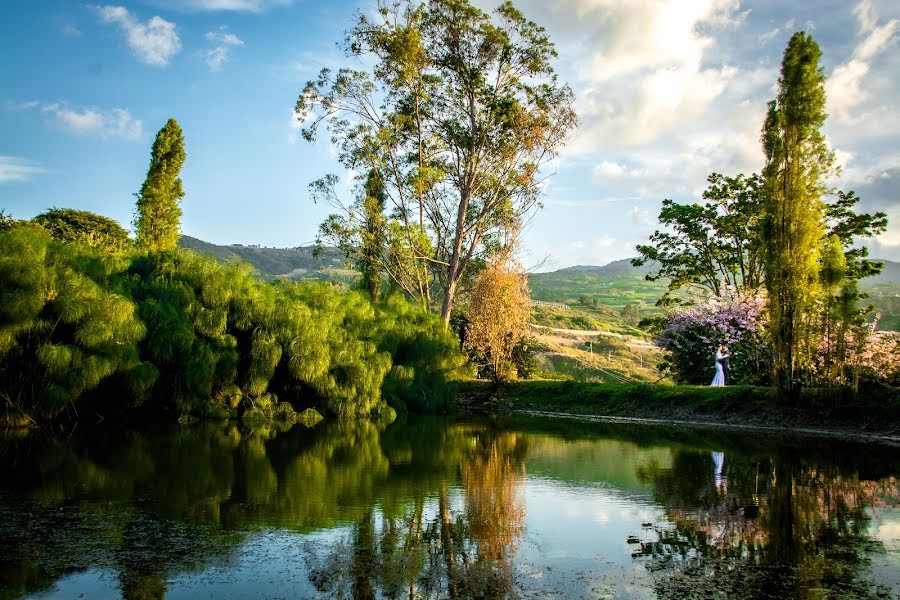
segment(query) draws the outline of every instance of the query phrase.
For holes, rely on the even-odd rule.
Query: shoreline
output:
[[[853,398],[832,396],[816,399],[814,394],[804,398],[799,406],[786,407],[778,404],[775,389],[746,386],[715,388],[696,386],[655,386],[644,384],[626,385],[557,381],[531,380],[496,385],[483,381],[461,381],[457,406],[465,411],[519,414],[612,423],[633,423],[683,428],[714,429],[823,437],[881,443],[900,446],[900,390],[889,388],[878,390]]]
[[[810,437],[840,438],[842,440],[875,443],[900,447],[900,435],[825,428],[790,428],[786,426],[760,425],[707,421],[699,422],[658,418],[584,414],[534,410],[519,408],[515,408],[499,412],[503,413],[591,422],[654,425],[705,430],[710,429],[719,429],[739,431],[748,433],[759,432]],[[468,407],[465,411],[482,413],[483,409]]]

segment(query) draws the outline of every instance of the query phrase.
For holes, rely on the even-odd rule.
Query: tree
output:
[[[383,175],[385,195],[391,208],[391,237],[406,268],[387,271],[392,280],[432,309],[431,288],[436,285],[443,295],[440,312],[447,324],[457,293],[473,259],[490,256],[497,250],[497,238],[518,226],[539,204],[543,167],[558,152],[575,123],[571,88],[558,82],[550,61],[557,55],[543,29],[528,20],[507,1],[498,7],[493,18],[465,0],[435,0],[419,6],[410,1],[380,2],[376,20],[361,14],[345,45],[348,56],[373,61],[371,72],[343,68],[333,75],[327,68],[305,86],[296,105],[297,119],[306,124],[302,133],[310,142],[324,126],[340,150],[340,161],[349,169],[364,172],[374,169]]]
[[[625,323],[630,326],[637,326],[641,319],[641,315],[640,306],[637,304],[626,304],[621,311],[622,318]]]
[[[145,180],[137,197],[137,213],[135,224],[137,243],[140,247],[156,250],[170,250],[175,248],[180,234],[180,219],[182,212],[179,204],[184,195],[179,174],[186,156],[182,131],[175,119],[170,119],[158,133],[152,147],[150,166]]]
[[[386,219],[384,214],[385,198],[381,176],[373,169],[368,175],[358,200],[345,215],[337,214],[331,215],[320,225],[316,251],[319,252],[325,244],[336,246],[351,260],[362,275],[360,286],[374,302],[380,297],[383,277],[389,265],[385,263],[390,255],[387,242],[388,236]],[[315,197],[319,192],[314,185],[313,193]]]
[[[77,243],[96,248],[100,248],[110,252],[119,252],[125,249],[130,243],[127,231],[114,220],[91,212],[72,209],[65,209],[53,208],[35,217],[32,221],[47,230],[54,238],[67,243]]]
[[[833,170],[834,156],[820,130],[826,119],[825,106],[824,71],[819,65],[821,50],[811,36],[799,31],[793,35],[784,53],[776,99],[770,102],[761,137],[766,160],[763,172],[763,217],[762,239],[765,245],[765,285],[768,291],[768,306],[775,381],[780,391],[792,397],[797,393],[799,376],[809,356],[809,337],[812,312],[817,293],[818,257],[824,230],[822,221],[826,211],[820,196],[826,191],[824,180]]]
[[[507,266],[503,260],[496,264],[489,263],[476,277],[472,286],[465,340],[465,346],[471,355],[481,357],[494,380],[501,380],[505,378],[516,347],[524,336],[531,311],[531,302],[525,274],[519,268]]]
[[[761,179],[756,175],[730,177],[713,172],[707,179],[710,185],[703,194],[704,204],[679,204],[669,198],[663,201],[658,221],[672,231],[655,231],[650,238],[651,244],[636,246],[640,257],[632,260],[634,267],[655,262],[659,269],[645,277],[651,281],[668,277],[671,292],[694,284],[719,297],[723,293],[723,285],[754,289],[762,285],[762,250],[759,243],[759,226],[761,214]]]

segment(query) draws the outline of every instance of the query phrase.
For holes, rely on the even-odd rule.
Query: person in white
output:
[[[718,387],[726,386],[724,366],[723,361],[727,360],[730,356],[730,354],[725,346],[721,345],[717,349],[715,357],[715,375],[710,385]]]

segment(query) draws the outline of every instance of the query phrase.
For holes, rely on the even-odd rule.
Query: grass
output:
[[[815,389],[806,390],[796,406],[780,405],[774,388],[747,386],[734,386],[719,388],[696,386],[601,384],[572,381],[554,381],[536,380],[512,382],[496,386],[488,382],[476,381],[463,382],[460,387],[460,404],[464,406],[513,411],[531,410],[571,414],[676,420],[692,422],[797,427],[823,427],[886,433],[900,433],[900,388],[873,388],[858,396],[838,392],[828,393]]]

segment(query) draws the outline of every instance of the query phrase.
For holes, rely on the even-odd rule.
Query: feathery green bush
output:
[[[254,278],[247,264],[223,265],[187,250],[114,252],[58,241],[36,227],[15,227],[0,233],[0,401],[7,411],[18,411],[36,418],[53,418],[70,409],[75,414],[80,406],[125,411],[138,407],[157,413],[222,418],[249,411],[267,416],[291,417],[294,408],[312,407],[340,418],[374,417],[392,419],[395,410],[432,411],[448,408],[452,399],[451,378],[465,363],[454,335],[445,331],[440,320],[396,296],[375,305],[361,293],[344,291],[322,282],[263,282]]]

